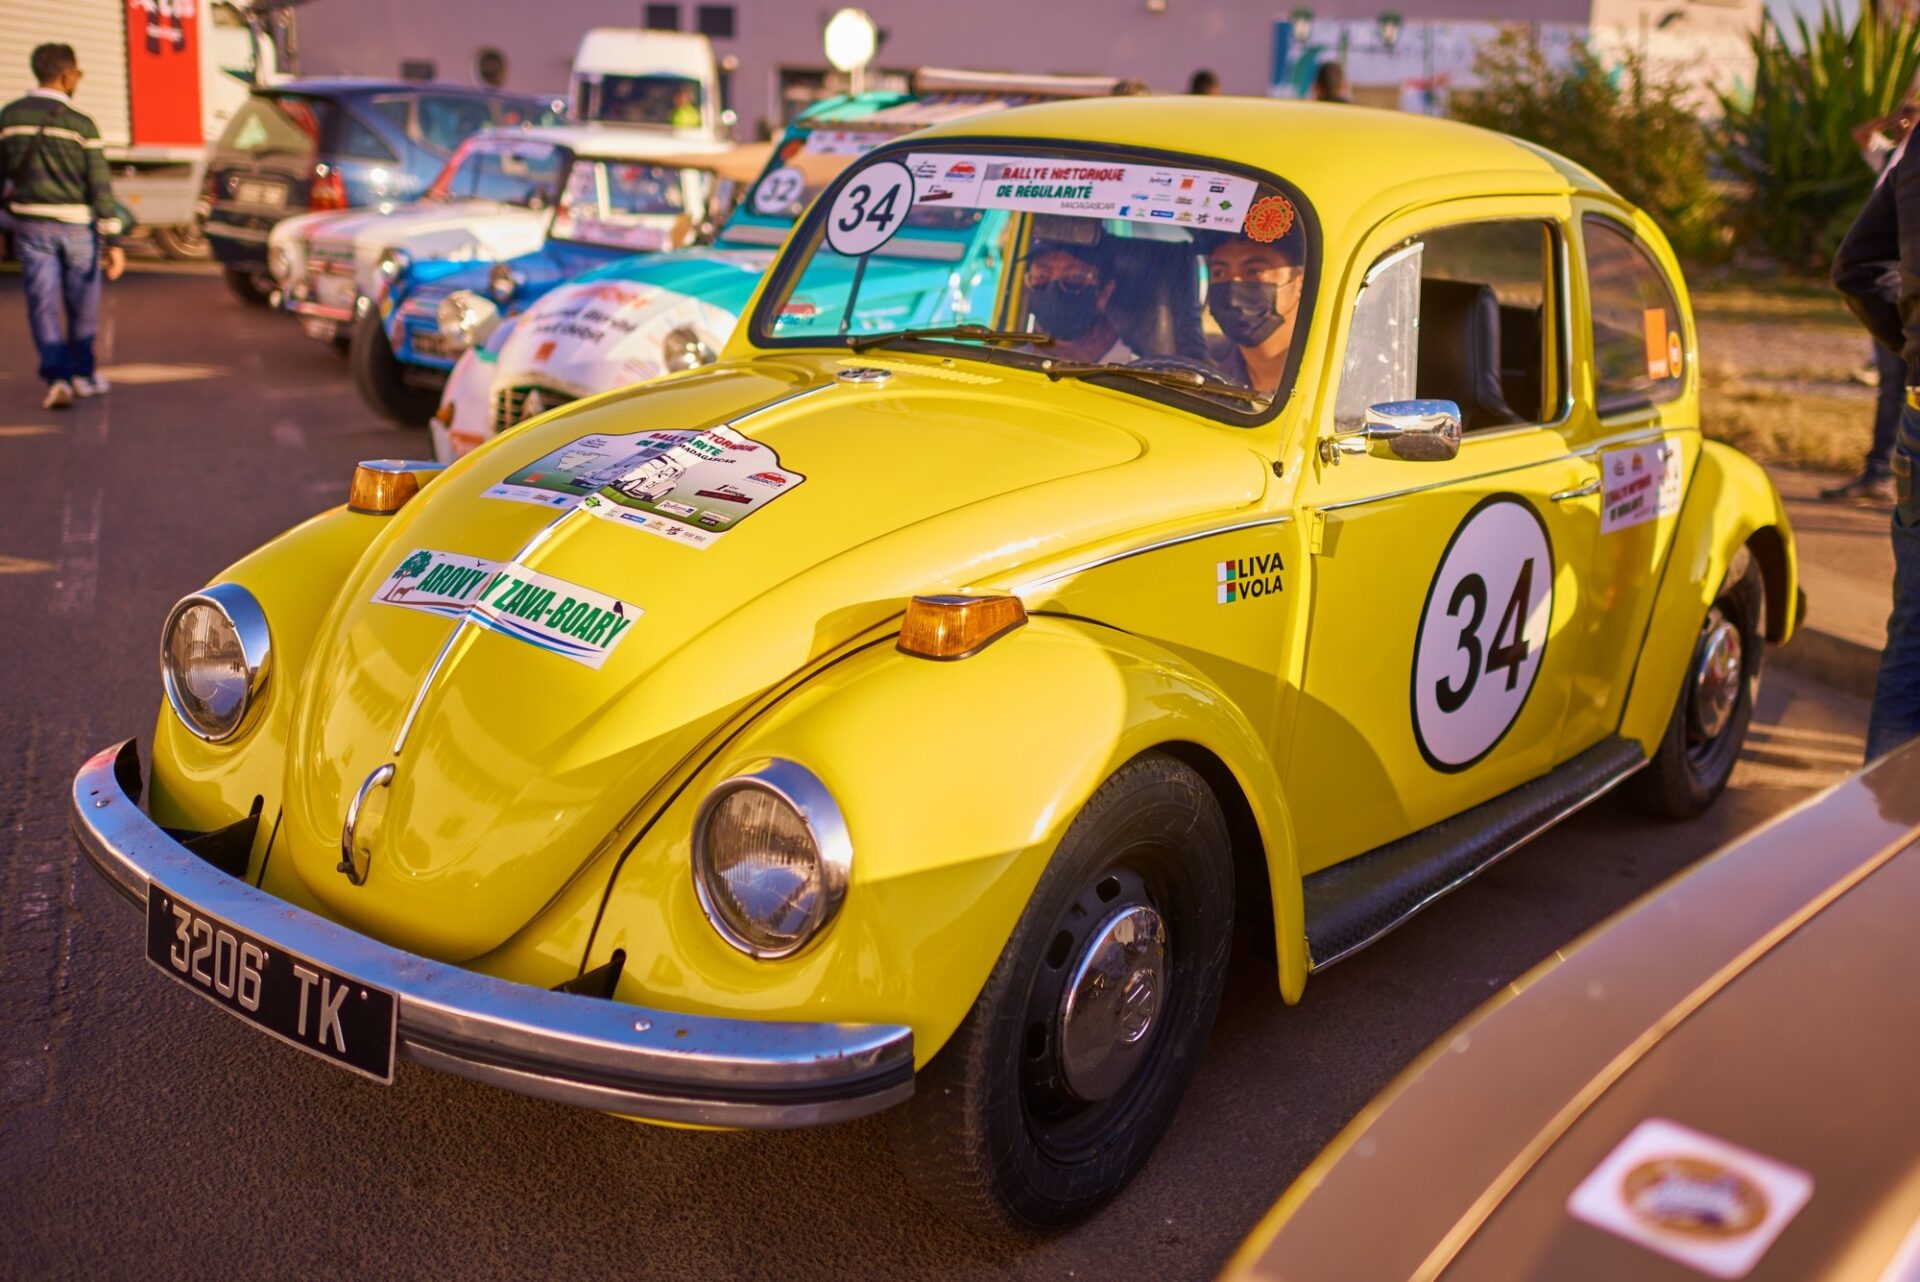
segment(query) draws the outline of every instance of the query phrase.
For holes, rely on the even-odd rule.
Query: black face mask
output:
[[[1087,283],[1052,281],[1042,284],[1030,285],[1027,290],[1029,307],[1043,332],[1066,342],[1074,342],[1085,337],[1099,323],[1098,286]]]
[[[1278,310],[1278,286],[1272,283],[1256,281],[1215,282],[1209,288],[1208,309],[1227,338],[1240,348],[1256,347],[1277,330],[1283,319]]]

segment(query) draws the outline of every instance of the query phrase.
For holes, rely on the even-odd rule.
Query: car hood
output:
[[[803,665],[897,615],[914,592],[957,590],[1046,557],[1187,514],[1238,509],[1260,498],[1267,469],[1239,438],[1131,398],[965,364],[897,359],[891,381],[866,387],[836,380],[836,360],[767,360],[722,366],[568,411],[494,441],[459,462],[391,520],[343,589],[317,641],[296,705],[285,814],[289,850],[304,883],[339,919],[392,943],[449,961],[469,960],[500,945],[566,886],[643,800],[720,723]],[[727,488],[754,492],[735,520],[662,531],[629,520],[641,510],[597,497],[592,511],[556,477],[588,474],[609,437],[726,426],[731,432],[703,436],[709,454],[738,451],[755,473],[712,474],[663,500],[728,507]],[[536,634],[540,614],[463,623],[433,595],[448,588],[474,599],[548,591],[546,616],[581,626]],[[387,761],[397,766],[390,786],[372,793],[361,827],[370,862],[363,886],[337,872],[343,816],[361,783]]]
[[[577,398],[654,377],[665,371],[662,344],[669,332],[690,329],[715,352],[726,342],[772,257],[772,251],[708,251],[621,260],[552,290],[525,312],[494,355],[495,387],[535,387]]]

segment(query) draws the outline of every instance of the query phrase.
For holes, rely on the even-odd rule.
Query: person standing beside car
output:
[[[43,408],[65,408],[78,396],[104,395],[108,383],[96,372],[93,347],[103,279],[117,279],[124,269],[124,252],[116,242],[122,228],[97,125],[71,103],[82,76],[71,45],[49,42],[34,48],[29,60],[39,88],[0,109],[0,173],[4,173],[7,207],[16,221],[15,252],[23,265],[31,331],[38,352],[40,376],[46,386]]]
[[[1913,461],[1920,456],[1920,150],[1907,146],[1892,161],[1839,246],[1831,277],[1856,315],[1879,343],[1902,354],[1905,395],[1891,454],[1895,506],[1890,528],[1895,558],[1892,607],[1869,720],[1866,755],[1870,761],[1920,734],[1920,499],[1914,490]],[[1890,293],[1884,283],[1889,272],[1898,272],[1898,289]]]

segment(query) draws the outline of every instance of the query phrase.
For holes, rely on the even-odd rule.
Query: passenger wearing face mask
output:
[[[1054,340],[1041,350],[1046,356],[1065,361],[1124,365],[1136,359],[1136,354],[1122,341],[1105,311],[1116,287],[1094,246],[1057,242],[1037,242],[1028,260],[1025,276],[1027,305],[1039,330]]]
[[[1284,375],[1302,295],[1304,272],[1297,235],[1266,243],[1239,236],[1222,236],[1208,253],[1208,310],[1232,346],[1220,363],[1222,375],[1253,391],[1276,392]]]

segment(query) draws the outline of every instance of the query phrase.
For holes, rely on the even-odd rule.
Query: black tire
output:
[[[401,364],[394,356],[378,312],[371,310],[355,323],[348,358],[353,381],[366,404],[385,419],[402,426],[424,426],[439,404],[439,396],[432,391],[407,385],[403,380]]]
[[[920,1075],[911,1101],[888,1115],[896,1161],[930,1204],[945,1214],[990,1231],[1032,1231],[1062,1226],[1089,1214],[1117,1194],[1142,1167],[1167,1128],[1193,1073],[1217,1013],[1233,939],[1234,871],[1227,825],[1217,800],[1198,774],[1170,756],[1149,752],[1125,765],[1103,784],[1069,828],[968,1016]],[[1082,1015],[1093,1039],[1080,1045],[1109,1048],[1119,1059],[1094,1068],[1125,1075],[1091,1103],[1077,1094],[1066,1060],[1068,982],[1110,923],[1139,921],[1142,905],[1164,922],[1164,964],[1140,966],[1129,956],[1107,972],[1125,979],[1078,991],[1113,995],[1111,1020]],[[1144,1033],[1129,1024],[1145,1008]],[[1112,1040],[1100,1035],[1129,1025]]]
[[[1658,817],[1684,821],[1702,813],[1723,791],[1738,760],[1750,722],[1759,687],[1765,647],[1765,583],[1759,563],[1744,545],[1734,556],[1717,597],[1705,617],[1667,731],[1651,763],[1634,780],[1634,790],[1641,807]],[[1701,712],[1702,699],[1696,694],[1713,675],[1708,673],[1710,642],[1723,620],[1738,639],[1737,672],[1721,684],[1734,686],[1733,702],[1716,728],[1711,724],[1717,717]]]
[[[149,238],[159,252],[168,260],[181,261],[200,261],[211,257],[210,243],[198,223],[188,223],[175,226],[154,226],[149,229]]]
[[[261,286],[257,277],[249,270],[226,265],[223,269],[223,276],[230,291],[237,299],[250,305],[267,306],[270,301],[270,292]]]

